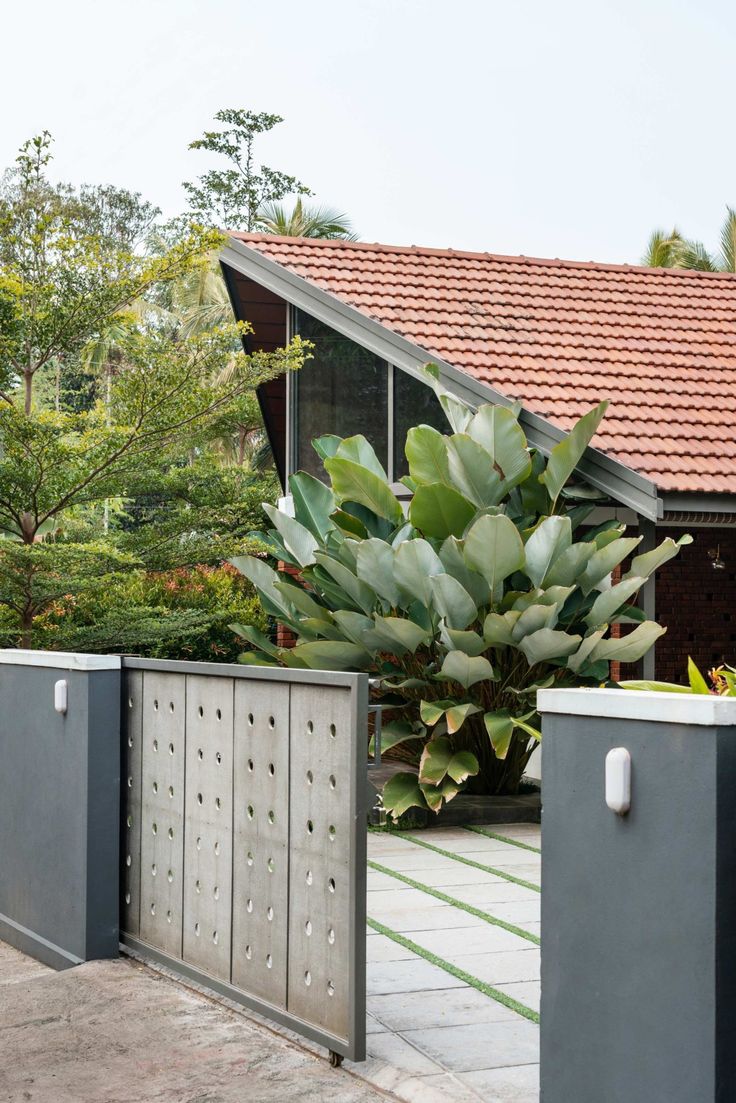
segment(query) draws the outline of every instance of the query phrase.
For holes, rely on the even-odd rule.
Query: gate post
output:
[[[542,927],[541,1078],[543,1103],[621,1103],[710,1103],[733,1098],[736,1064],[736,701],[718,697],[629,690],[541,690],[538,705],[543,717],[544,771],[542,831]]]
[[[0,653],[0,938],[54,968],[66,968],[93,958],[116,957],[119,949],[118,902],[120,747],[120,657],[3,649]]]

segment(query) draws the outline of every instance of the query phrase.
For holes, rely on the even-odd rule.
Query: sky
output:
[[[320,201],[349,213],[361,239],[544,257],[637,263],[653,228],[676,226],[714,249],[727,203],[736,206],[736,145],[730,140],[735,98],[736,4],[729,0],[282,0],[256,4],[249,0],[35,0],[5,1],[0,18],[4,49],[0,77],[0,165],[10,165],[22,140],[45,128],[53,132],[56,176],[74,183],[112,183],[138,191],[172,216],[185,208],[181,183],[218,164],[217,157],[187,148],[224,106],[279,113],[286,121],[259,142],[263,162],[305,180]]]

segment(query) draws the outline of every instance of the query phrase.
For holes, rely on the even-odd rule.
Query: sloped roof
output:
[[[565,429],[601,399],[610,398],[610,408],[593,445],[648,478],[665,492],[736,493],[736,275],[515,257],[424,248],[290,238],[253,234],[232,234],[238,240],[338,298],[438,358],[444,360]]]

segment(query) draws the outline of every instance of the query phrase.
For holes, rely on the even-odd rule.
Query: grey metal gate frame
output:
[[[368,676],[361,674],[122,657],[121,948],[155,962],[328,1048],[333,1064],[345,1057],[357,1061],[365,1059],[366,783]],[[243,763],[236,761],[237,747],[255,746],[260,731],[269,739],[266,776],[258,783],[257,752],[243,760],[270,806],[266,822],[254,809],[255,800],[241,807]],[[264,939],[273,939],[279,929],[285,957],[252,953],[242,934],[268,898]],[[278,863],[280,878],[259,877],[256,844],[243,856],[239,838],[261,842],[280,819],[281,842],[267,843],[279,863],[268,857],[268,874]],[[218,749],[213,756],[219,766],[208,765],[206,723],[208,714],[226,722],[216,731],[232,734],[229,751]],[[200,938],[200,924],[187,921],[214,908],[225,921],[222,931]],[[327,722],[332,696],[349,729],[349,748],[337,737],[339,724]],[[217,860],[214,876],[220,879],[224,862],[229,883],[212,887],[206,879]],[[330,861],[348,875],[346,889],[329,875]],[[294,817],[308,815],[305,837],[296,839]],[[312,932],[327,934],[319,951]],[[222,693],[224,679],[232,682],[232,696]],[[322,793],[313,781],[330,777]],[[318,892],[318,872],[323,865],[324,884]],[[200,740],[193,732],[201,721]],[[273,794],[279,781],[281,797]],[[297,891],[296,876],[304,886]]]

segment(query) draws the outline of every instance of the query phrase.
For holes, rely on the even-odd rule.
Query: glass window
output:
[[[387,463],[388,435],[387,371],[385,362],[302,311],[296,311],[296,331],[314,344],[313,357],[292,378],[295,394],[296,425],[294,434],[295,468],[305,470],[319,477],[324,477],[323,465],[311,445],[312,439],[325,434],[334,434],[344,438],[361,432],[369,439],[384,467]]]
[[[450,434],[451,428],[438,399],[430,387],[414,377],[395,367],[394,375],[394,478],[398,479],[409,473],[404,451],[407,432],[412,427],[423,424],[428,425],[443,433]]]

